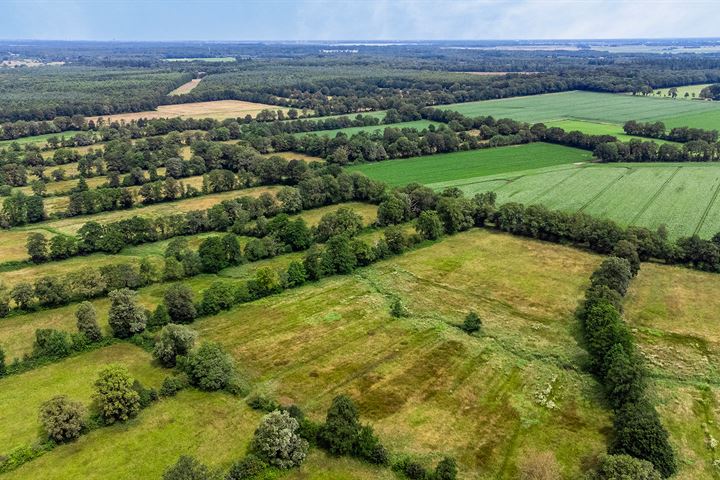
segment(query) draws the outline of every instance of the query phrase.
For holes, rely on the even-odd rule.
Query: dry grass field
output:
[[[197,79],[193,79],[177,88],[169,93],[167,94],[170,96],[174,96],[186,94],[193,90],[199,84],[202,79],[198,77]]]
[[[100,117],[88,117],[88,120],[96,121],[101,117],[106,122],[123,121],[127,122],[140,119],[183,117],[198,118],[213,118],[219,120],[249,115],[253,116],[264,110],[287,110],[283,107],[235,100],[222,100],[218,101],[199,102],[159,106],[156,110],[150,111],[117,114]]]

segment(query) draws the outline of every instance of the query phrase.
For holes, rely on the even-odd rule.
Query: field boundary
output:
[[[715,188],[714,192],[703,213],[694,231],[693,230],[693,235],[697,235],[705,221],[720,192],[720,182]]]
[[[683,167],[678,166],[675,170],[646,203],[636,214],[633,218],[630,223],[632,225],[636,224],[639,219],[659,196],[666,187]]]

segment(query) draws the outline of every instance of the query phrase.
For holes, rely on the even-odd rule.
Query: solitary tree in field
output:
[[[669,89],[668,93],[673,99],[677,98],[678,93],[678,89],[675,87],[673,87]]]
[[[289,468],[300,465],[306,457],[309,446],[307,441],[298,435],[297,431],[299,427],[298,421],[290,416],[288,412],[276,410],[264,417],[255,433],[252,444],[253,451],[261,458],[271,465],[281,468]]]
[[[138,392],[132,388],[133,382],[126,367],[118,365],[111,365],[100,372],[98,379],[95,383],[96,391],[94,398],[97,404],[100,415],[107,424],[111,424],[117,421],[125,421],[136,415],[140,408],[140,397]]]
[[[128,338],[135,334],[145,330],[147,319],[144,311],[140,305],[138,305],[135,292],[129,289],[128,288],[112,291],[109,295],[111,302],[109,314],[109,323],[115,337],[122,338]]]

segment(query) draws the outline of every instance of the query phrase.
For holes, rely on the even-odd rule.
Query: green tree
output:
[[[268,466],[268,464],[253,454],[247,454],[243,459],[233,464],[228,473],[225,480],[249,480],[258,478]]]
[[[78,438],[85,426],[85,409],[81,403],[70,400],[64,396],[56,396],[42,404],[40,408],[40,422],[47,436],[54,441],[60,443],[66,442]]]
[[[307,276],[305,269],[302,263],[297,261],[292,261],[288,266],[286,274],[286,279],[285,283],[288,288],[296,287],[302,285],[306,282]]]
[[[213,236],[205,239],[201,243],[198,251],[202,266],[203,271],[210,273],[216,273],[228,266],[228,260],[225,251],[225,246],[220,236]]]
[[[19,308],[23,310],[27,310],[31,305],[33,300],[34,294],[33,287],[29,283],[25,282],[20,282],[15,285],[12,289],[10,295],[13,300]]]
[[[416,223],[415,228],[418,234],[422,236],[422,238],[429,240],[436,240],[443,234],[443,226],[436,211],[423,211],[419,216]]]
[[[0,345],[0,377],[5,376],[7,372],[5,353],[4,349]]]
[[[661,475],[656,471],[651,463],[647,461],[638,459],[628,455],[605,455],[601,457],[596,471],[592,472],[588,475],[588,480],[661,480]]]
[[[230,309],[234,303],[234,293],[232,288],[227,282],[219,281],[215,281],[204,291],[200,307],[201,311],[206,315],[215,315],[221,311]]]
[[[35,332],[35,338],[33,356],[40,358],[44,357],[53,358],[62,358],[67,356],[71,353],[72,347],[68,334],[64,332],[53,329],[37,329]]]
[[[111,291],[109,295],[111,303],[108,322],[115,337],[120,338],[128,338],[145,330],[147,320],[145,312],[141,306],[137,303],[137,293],[127,288]]]
[[[191,384],[203,390],[210,391],[219,390],[223,389],[229,385],[234,374],[234,365],[231,357],[217,344],[213,342],[205,342],[195,351],[191,352],[183,363],[182,368],[187,374]]]
[[[162,480],[221,480],[222,476],[217,472],[211,471],[208,467],[201,463],[192,456],[182,455],[175,464],[167,468],[163,474]]]
[[[324,272],[344,274],[350,273],[355,269],[357,260],[354,253],[348,236],[344,235],[337,235],[329,239],[326,243],[322,263]]]
[[[299,423],[286,412],[277,410],[266,415],[261,421],[255,432],[251,447],[255,454],[269,464],[284,469],[299,466],[305,460],[309,447],[308,442],[298,435]]]
[[[133,382],[126,367],[114,364],[116,365],[110,365],[101,371],[95,383],[96,392],[94,398],[98,408],[99,414],[106,424],[111,424],[117,422],[123,422],[136,415],[140,408],[140,397],[137,391],[132,388]]]
[[[438,464],[435,469],[434,480],[455,480],[457,477],[457,468],[456,463],[454,459],[449,457],[444,457]]]
[[[356,407],[353,401],[347,395],[339,395],[334,398],[330,407],[327,413],[325,424],[322,426],[319,437],[322,445],[332,453],[338,455],[347,455],[353,452],[360,430],[359,415]]]
[[[632,277],[636,276],[640,268],[640,259],[636,245],[626,240],[620,240],[615,246],[612,252],[612,255],[619,258],[627,260],[630,268],[630,272]]]
[[[188,327],[183,325],[170,324],[163,327],[155,344],[153,351],[153,356],[164,366],[170,368],[174,367],[176,363],[176,357],[179,355],[187,355],[189,351],[193,348],[197,333]]]
[[[33,232],[28,235],[26,246],[28,254],[33,263],[42,263],[48,260],[48,244],[45,236],[41,233]]]
[[[173,323],[190,323],[196,318],[197,312],[193,300],[193,292],[186,284],[178,283],[170,286],[166,291],[164,295],[164,302],[171,320]]]
[[[102,333],[97,321],[97,316],[95,308],[91,302],[85,301],[80,304],[75,312],[77,329],[82,334],[91,342],[96,342],[102,340]]]

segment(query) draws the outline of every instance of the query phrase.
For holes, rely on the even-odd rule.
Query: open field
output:
[[[720,103],[706,102],[680,102],[676,100],[618,94],[614,94],[578,91],[567,92],[445,105],[437,107],[454,110],[469,116],[482,116],[489,115],[499,118],[509,118],[533,123],[567,119],[583,120],[621,124],[628,120],[647,121],[663,121],[670,126],[681,126],[676,124],[675,118],[682,118],[687,126],[709,129],[720,129]]]
[[[0,453],[4,454],[16,447],[33,444],[39,437],[40,426],[37,415],[38,409],[42,403],[57,395],[65,395],[86,405],[90,404],[97,373],[110,363],[118,363],[127,366],[131,374],[145,385],[157,388],[166,374],[163,370],[151,364],[152,356],[138,347],[124,343],[102,348],[21,374],[0,379],[0,399],[5,413],[0,417]]]
[[[174,90],[168,93],[169,96],[173,96],[186,94],[192,91],[199,84],[202,79],[201,78],[192,79],[192,80],[178,87]]]
[[[690,99],[694,98],[699,97],[700,93],[702,89],[712,84],[699,84],[695,85],[691,85],[681,86],[676,87],[678,95],[676,99]],[[659,89],[654,89],[652,96],[657,97],[668,97],[670,88],[663,88]],[[686,98],[684,93],[688,93],[690,96]],[[693,92],[696,95],[693,98]]]
[[[80,132],[79,130],[70,130],[59,133],[55,133],[24,137],[13,140],[0,140],[0,148],[9,147],[11,144],[16,143],[20,145],[32,144],[36,144],[41,147],[45,146],[48,138],[54,137],[61,138],[69,138]]]
[[[182,117],[197,118],[213,118],[219,120],[228,118],[243,117],[247,115],[253,116],[264,110],[287,110],[280,106],[234,100],[220,100],[218,101],[198,102],[159,106],[156,110],[109,115],[100,117],[90,117],[87,119],[97,121],[101,117],[107,122],[122,121],[128,121],[142,119]]]
[[[356,127],[351,127],[340,129],[315,131],[311,132],[303,132],[294,134],[294,136],[304,136],[313,134],[321,136],[332,137],[332,138],[336,137],[339,132],[349,136],[362,132],[372,133],[379,132],[383,132],[387,128],[397,128],[395,129],[410,128],[421,130],[425,129],[432,125],[441,125],[440,123],[427,120],[417,120],[415,121],[403,122],[392,124],[383,124],[370,126]]]
[[[320,157],[317,157],[295,152],[287,151],[289,152],[275,152],[268,154],[262,156],[268,157],[275,156],[279,156],[287,160],[302,160],[308,163],[312,162],[325,163],[324,159]]]
[[[612,219],[623,225],[637,225],[654,229],[665,223],[671,237],[687,236],[697,233],[707,239],[720,230],[720,206],[717,199],[720,185],[720,165],[701,163],[662,164],[611,164],[569,165],[447,182],[426,182],[435,190],[457,185],[468,194],[486,191],[496,191],[499,204],[512,201],[528,204],[542,204],[550,208],[572,211],[581,211],[596,216]]]
[[[194,61],[216,63],[233,62],[237,61],[235,57],[192,57],[190,58],[170,58],[164,59],[164,61],[171,62],[190,62]]]
[[[581,120],[558,120],[554,121],[545,122],[546,126],[551,127],[558,127],[563,129],[567,132],[574,131],[579,131],[587,134],[596,135],[612,135],[622,142],[627,142],[633,139],[637,139],[643,141],[653,141],[660,144],[665,143],[676,143],[657,139],[628,135],[623,131],[623,124],[605,123]]]
[[[456,181],[460,183],[469,178],[551,166],[571,164],[590,160],[592,156],[590,152],[569,147],[540,143],[466,151],[365,164],[348,167],[349,171],[359,171],[373,178],[395,185],[405,185],[412,182],[429,183]]]

